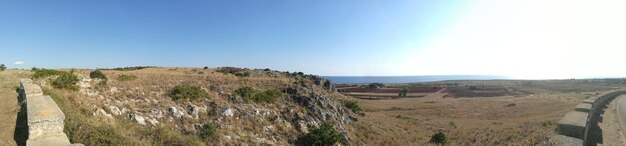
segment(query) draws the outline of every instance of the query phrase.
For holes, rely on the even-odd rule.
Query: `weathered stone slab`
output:
[[[583,103],[587,103],[592,104],[596,101],[596,99],[592,99],[591,98],[584,100]]]
[[[62,133],[61,134],[55,135],[51,135],[37,139],[31,139],[27,140],[26,145],[27,146],[70,146],[71,144],[66,135],[67,134]]]
[[[65,116],[63,113],[50,96],[34,96],[27,99],[27,121],[29,129],[29,139],[36,139],[48,135],[53,135],[63,133]]]
[[[581,139],[584,139],[584,133],[586,125],[588,114],[587,112],[574,111],[570,111],[559,121],[557,125],[559,133],[562,135],[568,136]]]
[[[43,95],[42,89],[41,89],[39,85],[35,84],[21,84],[21,87],[20,87],[22,91],[23,92],[21,96],[25,96],[21,98],[27,99],[28,97],[35,96],[39,96]]]
[[[579,104],[575,107],[576,112],[577,111],[585,112],[589,113],[591,111],[592,105],[591,103],[581,103]]]

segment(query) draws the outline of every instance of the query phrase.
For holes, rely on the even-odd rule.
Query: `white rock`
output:
[[[111,87],[110,91],[111,93],[115,93],[119,92],[118,88],[116,87]]]
[[[112,106],[109,106],[109,111],[114,115],[118,116],[122,114],[122,113],[119,109],[118,107],[114,106],[110,105]]]
[[[148,118],[147,121],[154,126],[155,126],[160,122],[158,120],[150,118]]]
[[[226,109],[222,112],[222,116],[229,116],[230,117],[234,116],[234,114],[235,110],[233,109],[228,108]]]
[[[268,132],[272,131],[274,128],[273,126],[269,125],[268,126],[264,126],[263,129],[263,131]]]
[[[183,110],[179,110],[177,107],[173,106],[169,106],[168,109],[168,110],[171,114],[173,116],[177,118],[180,118],[185,115],[185,112]]]
[[[146,125],[146,121],[144,117],[137,115],[131,116],[133,117],[133,121],[134,119],[138,124],[142,125]]]

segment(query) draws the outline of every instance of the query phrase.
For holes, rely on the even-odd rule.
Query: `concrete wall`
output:
[[[81,144],[71,144],[65,133],[63,133],[65,116],[56,103],[52,99],[50,96],[43,95],[43,93],[40,86],[32,83],[32,80],[28,79],[20,79],[19,98],[21,103],[26,105],[26,109],[21,109],[26,111],[27,117],[28,139],[26,142],[26,146],[46,146],[83,145]]]
[[[598,112],[602,110],[601,107],[607,104],[620,95],[626,94],[626,90],[615,90],[596,97],[592,97],[585,100],[574,108],[574,110],[569,112],[558,122],[557,127],[560,134],[572,138],[583,140],[583,142],[586,146],[588,139],[588,134],[591,126],[592,120],[597,120],[596,116]]]

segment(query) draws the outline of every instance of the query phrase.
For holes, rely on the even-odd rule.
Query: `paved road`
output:
[[[626,145],[626,140],[623,133],[619,123],[618,117],[618,113],[621,114],[626,114],[625,112],[617,112],[618,106],[620,106],[620,110],[624,111],[626,108],[626,102],[622,101],[622,102],[619,101],[623,99],[626,101],[626,95],[621,95],[609,103],[605,108],[598,119],[597,128],[592,128],[589,134],[591,145],[605,146],[621,146]]]

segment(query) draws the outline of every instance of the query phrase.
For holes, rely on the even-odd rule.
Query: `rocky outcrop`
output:
[[[27,111],[28,139],[26,142],[26,146],[63,145],[83,145],[81,144],[71,144],[65,133],[63,133],[65,116],[61,110],[52,99],[50,96],[43,95],[41,88],[37,85],[32,83],[32,80],[28,79],[21,79],[19,91],[21,102],[26,104],[26,109],[21,109]]]

